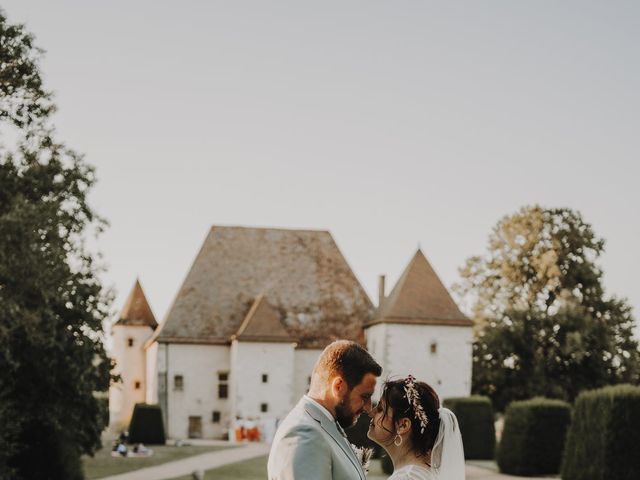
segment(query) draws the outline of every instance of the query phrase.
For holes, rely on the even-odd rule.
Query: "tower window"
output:
[[[134,339],[130,337],[127,339],[127,343],[129,347],[133,347],[134,343]]]
[[[219,384],[218,387],[218,396],[220,399],[224,399],[228,398],[228,384]]]
[[[182,391],[184,382],[183,381],[183,376],[181,375],[175,375],[174,378],[174,390],[178,391]]]
[[[135,381],[134,386],[135,389],[138,390],[141,388],[141,382],[139,381]]]
[[[218,398],[223,399],[228,398],[228,382],[229,376],[228,372],[218,372]]]
[[[438,347],[437,342],[432,342],[430,345],[430,353],[432,354],[436,354],[437,352]]]
[[[268,374],[262,374],[262,383],[268,383]]]
[[[261,412],[264,413],[268,412],[268,404],[266,403],[262,403],[260,406]]]

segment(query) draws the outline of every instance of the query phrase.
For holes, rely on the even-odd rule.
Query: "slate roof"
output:
[[[265,296],[262,294],[257,297],[237,332],[232,338],[242,341],[267,342],[295,342],[296,339],[291,336],[282,323],[279,312],[270,305]]]
[[[147,326],[155,330],[158,325],[150,307],[140,283],[137,279],[127,299],[118,319],[114,325],[133,326]]]
[[[373,310],[371,302],[328,231],[214,226],[210,231],[171,307],[162,326],[154,336],[161,343],[228,343],[232,335],[238,332],[250,309],[259,295],[263,294],[273,309],[278,312],[287,333],[297,339],[300,347],[323,347],[335,338],[346,338],[364,343],[363,325],[370,320]]]
[[[373,320],[369,325],[380,323],[396,323],[434,325],[473,326],[472,321],[462,314],[456,304],[420,249],[419,248],[387,298],[383,302],[381,308],[379,307]]]

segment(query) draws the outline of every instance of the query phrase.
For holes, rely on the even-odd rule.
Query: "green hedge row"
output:
[[[493,411],[491,401],[488,397],[480,396],[472,396],[470,397],[463,397],[449,398],[444,400],[443,405],[453,411],[458,420],[463,440],[465,459],[493,459],[495,454],[495,431]]]
[[[560,471],[565,438],[567,430],[571,421],[571,406],[566,402],[541,398],[536,398],[529,400],[512,402],[506,410],[504,428],[498,451],[497,460],[500,471],[508,474],[530,476],[538,475],[555,474]]]
[[[160,406],[148,404],[139,403],[135,405],[129,428],[129,443],[159,444],[164,444],[166,440],[162,412]]]
[[[579,395],[576,400],[573,421],[568,433],[562,468],[562,479],[567,480],[637,480],[640,476],[640,386],[619,385],[585,392]]]

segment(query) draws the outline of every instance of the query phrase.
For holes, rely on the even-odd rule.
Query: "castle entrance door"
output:
[[[188,437],[190,438],[202,438],[202,416],[189,416]]]

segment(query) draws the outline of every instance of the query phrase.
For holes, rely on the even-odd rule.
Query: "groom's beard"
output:
[[[358,416],[361,412],[356,415],[348,405],[349,392],[341,401],[335,408],[336,414],[336,419],[339,424],[344,428],[348,428],[354,425]]]

